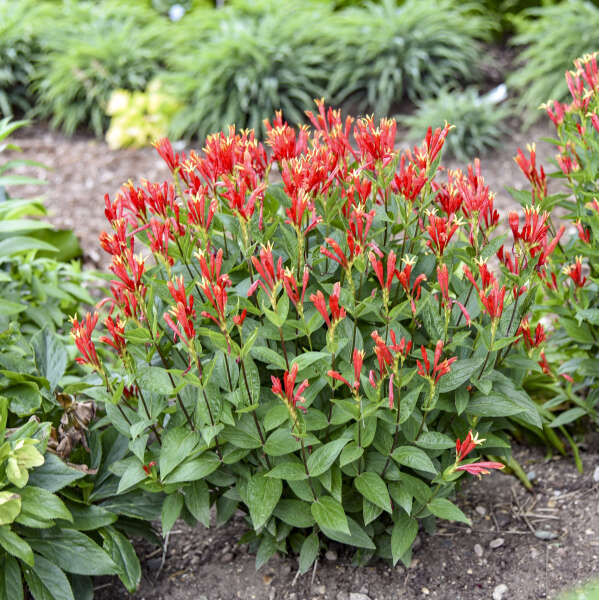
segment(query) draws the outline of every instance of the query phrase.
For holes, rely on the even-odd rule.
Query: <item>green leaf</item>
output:
[[[19,314],[27,309],[27,305],[8,301],[4,299],[0,299],[0,316],[5,317],[10,317]]]
[[[14,413],[21,417],[29,416],[35,412],[40,407],[42,398],[38,388],[34,383],[24,383],[12,386],[3,390],[3,394],[9,399],[9,408],[10,412]]]
[[[357,445],[357,443],[352,441],[348,445],[344,447],[341,453],[340,460],[340,466],[342,467],[358,459],[362,456],[364,452],[363,448]]]
[[[113,527],[106,527],[99,530],[103,540],[103,548],[113,560],[116,566],[116,572],[126,589],[131,593],[135,592],[141,580],[141,568],[139,560],[131,543],[125,536]]]
[[[75,600],[72,591],[69,581],[63,571],[55,564],[42,556],[35,555],[35,564],[30,567],[23,570],[26,583],[32,595],[35,600]]]
[[[58,457],[50,452],[45,455],[45,463],[39,467],[31,471],[29,479],[29,484],[54,492],[60,490],[78,479],[85,477],[85,472],[69,467]]]
[[[305,538],[300,551],[299,562],[299,572],[302,574],[307,572],[312,566],[318,555],[319,549],[319,538],[317,533],[313,533]]]
[[[346,515],[341,504],[331,496],[321,496],[311,504],[311,512],[316,522],[326,535],[325,530],[339,532],[351,535]]]
[[[143,389],[156,394],[167,395],[172,394],[173,386],[167,372],[164,368],[144,365],[139,369],[138,376],[138,383]]]
[[[459,521],[471,525],[470,519],[454,504],[446,498],[432,498],[427,505],[428,509],[436,516],[440,518],[452,521]]]
[[[250,352],[251,356],[256,360],[269,365],[273,365],[279,369],[284,371],[287,369],[285,361],[283,356],[271,349],[263,346],[253,346]]]
[[[26,253],[32,250],[39,250],[54,253],[58,252],[58,249],[54,246],[43,241],[27,236],[12,236],[7,239],[0,241],[0,257],[14,256],[15,254]]]
[[[455,390],[468,380],[481,366],[484,358],[479,358],[477,359],[472,359],[460,360],[453,364],[449,373],[441,377],[438,386],[439,393],[445,393]]]
[[[373,472],[363,472],[354,480],[354,484],[357,490],[369,501],[391,514],[392,512],[391,503],[388,490],[386,485],[382,478],[377,474]]]
[[[56,334],[45,327],[31,338],[31,344],[34,351],[35,363],[43,377],[47,379],[50,385],[50,391],[53,392],[65,371],[67,363],[67,353],[62,343]]]
[[[247,487],[247,503],[252,521],[255,529],[259,529],[264,526],[280,499],[282,492],[282,484],[280,480],[274,478],[266,477],[264,473],[257,473],[249,479]]]
[[[330,354],[327,352],[304,352],[293,359],[290,365],[290,370],[296,363],[298,366],[298,372],[300,372],[304,369],[311,365],[315,362],[322,359],[330,359]]]
[[[273,515],[285,523],[294,527],[304,528],[313,526],[315,522],[311,512],[310,504],[302,500],[290,499],[281,499],[274,510]]]
[[[347,517],[347,521],[349,529],[349,535],[345,532],[335,530],[319,524],[324,534],[331,539],[350,546],[374,550],[377,547],[366,533],[351,517]]]
[[[56,519],[63,519],[69,522],[73,523],[73,517],[61,499],[57,496],[47,490],[30,485],[19,491],[22,503],[22,514],[36,518],[49,520]]]
[[[496,394],[488,395],[476,394],[470,401],[466,409],[467,414],[475,415],[481,417],[499,417],[510,416],[524,412],[524,408],[517,405],[505,396]]]
[[[392,532],[391,539],[391,546],[393,565],[395,566],[399,560],[411,547],[415,539],[418,532],[418,525],[417,520],[411,517],[407,513],[400,512],[395,521]]]
[[[29,536],[28,540],[34,550],[49,559],[53,560],[59,567],[67,572],[85,575],[110,575],[115,574],[115,565],[108,555],[89,537],[85,534],[75,530],[54,528],[39,531],[36,536]]]
[[[210,523],[210,500],[208,487],[204,480],[198,480],[193,482],[184,489],[185,506],[193,516],[197,520],[202,523],[205,527],[209,527]]]
[[[126,463],[126,468],[121,477],[117,490],[117,494],[123,493],[130,489],[142,481],[146,479],[147,475],[144,470],[141,462],[136,456],[131,456],[120,463]]]
[[[115,513],[111,512],[100,506],[92,504],[90,505],[83,505],[73,502],[69,502],[67,506],[73,518],[72,524],[64,524],[63,526],[81,531],[91,531],[114,523],[118,517]]]
[[[307,463],[310,476],[317,477],[321,475],[330,468],[343,448],[350,440],[346,438],[339,438],[316,449],[308,458]]]
[[[167,496],[163,502],[161,516],[161,520],[163,535],[166,535],[172,528],[176,521],[179,517],[184,503],[184,496],[177,492]]]
[[[202,479],[215,471],[220,466],[220,461],[214,453],[207,452],[196,458],[187,460],[178,466],[163,482],[168,484],[181,483]]]
[[[160,452],[159,465],[160,476],[162,480],[176,467],[188,457],[189,457],[201,442],[200,435],[186,427],[181,426],[167,431],[162,440],[162,447]]]
[[[408,420],[412,414],[416,406],[418,398],[422,389],[423,384],[421,384],[413,389],[400,399],[400,416],[399,423],[402,424]]]
[[[282,479],[289,481],[299,481],[307,478],[304,465],[298,461],[293,462],[291,461],[285,461],[277,465],[266,474],[267,477]]]
[[[548,426],[552,428],[556,428],[572,422],[587,414],[586,410],[580,407],[574,407],[559,414]]]
[[[7,525],[0,527],[0,544],[8,554],[20,559],[29,565],[33,565],[33,553],[29,544],[10,529],[11,528]]]
[[[271,456],[282,456],[297,451],[300,447],[300,441],[294,438],[288,428],[278,429],[271,434],[265,443],[264,447],[264,451]]]
[[[415,442],[420,447],[430,450],[441,450],[453,448],[455,445],[455,441],[450,438],[446,435],[439,432],[423,432]]]
[[[7,554],[0,563],[0,600],[24,600],[21,572],[18,561],[13,557]]]
[[[395,449],[391,456],[394,460],[400,464],[414,469],[436,474],[437,471],[429,457],[424,451],[418,448],[410,446],[402,446]]]

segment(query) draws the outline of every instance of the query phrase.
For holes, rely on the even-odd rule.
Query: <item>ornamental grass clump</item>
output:
[[[522,472],[511,456],[508,432],[519,426],[543,437],[544,417],[521,387],[523,350],[512,344],[560,236],[546,231],[521,246],[517,271],[486,262],[498,252],[511,256],[496,228],[500,219],[477,162],[464,171],[439,172],[442,149],[452,127],[428,129],[424,141],[409,152],[395,150],[396,121],[345,117],[319,100],[316,111],[306,113],[313,126],[293,129],[279,115],[266,124],[266,144],[259,142],[253,131],[231,129],[207,137],[202,152],[176,153],[166,138],[155,144],[172,173],[172,181],[125,184],[115,198],[105,197],[110,231],[101,235],[102,247],[112,256],[110,294],[101,304],[105,312],[75,322],[73,333],[94,387],[87,391],[105,408],[107,418],[128,441],[133,454],[112,467],[121,476],[116,495],[136,489],[166,494],[162,509],[163,532],[168,532],[178,517],[209,523],[212,506],[218,523],[225,523],[238,509],[245,513],[249,532],[242,539],[256,549],[258,568],[276,552],[299,552],[300,571],[307,570],[330,539],[355,547],[362,562],[375,555],[407,563],[420,523],[432,528],[435,517],[468,522],[468,517],[449,499],[467,472],[477,475],[503,467]]]

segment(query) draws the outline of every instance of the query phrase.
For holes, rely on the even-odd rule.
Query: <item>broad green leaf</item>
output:
[[[363,448],[357,445],[357,443],[352,441],[346,446],[343,449],[340,456],[340,466],[342,467],[358,459],[362,456],[364,452]]]
[[[418,448],[410,446],[402,446],[395,449],[391,456],[394,460],[400,464],[414,469],[436,474],[437,471],[429,457],[424,451]]]
[[[555,428],[559,427],[572,422],[588,413],[582,407],[574,407],[559,414],[549,425],[550,427]]]
[[[116,571],[124,586],[130,593],[134,593],[138,586],[141,580],[141,568],[139,560],[131,543],[125,536],[114,528],[109,526],[101,529],[99,531],[103,539],[103,549],[110,555],[116,566]]]
[[[401,397],[400,402],[400,416],[399,423],[402,424],[407,421],[413,412],[416,406],[423,384],[422,384],[411,390],[406,395]]]
[[[75,530],[54,528],[39,531],[36,536],[28,536],[28,541],[36,552],[53,561],[62,569],[67,572],[85,575],[114,575],[116,567],[109,555],[87,535]]]
[[[340,438],[317,448],[308,458],[307,463],[309,472],[311,476],[316,477],[320,476],[331,467],[343,448],[350,440],[346,438]]]
[[[300,372],[317,361],[326,358],[330,359],[330,354],[326,352],[304,352],[293,359],[290,365],[290,368],[297,364],[298,366],[298,372]]]
[[[351,517],[347,517],[347,522],[349,529],[349,534],[345,532],[335,530],[319,524],[323,532],[328,538],[350,546],[374,550],[376,547],[374,543],[362,528]]]
[[[22,512],[26,515],[43,519],[63,519],[71,523],[73,522],[73,517],[61,499],[57,496],[47,490],[30,485],[19,491],[22,503]]]
[[[200,434],[192,431],[187,427],[181,426],[167,431],[162,440],[162,445],[160,453],[159,464],[160,477],[164,480],[171,471],[193,453],[193,452],[201,442]]]
[[[24,596],[21,572],[18,561],[13,556],[7,555],[4,559],[0,559],[0,600],[23,600]]]
[[[33,553],[29,544],[10,529],[8,525],[0,526],[0,546],[10,555],[18,558],[29,565],[33,565]]]
[[[184,503],[184,496],[180,493],[176,492],[165,497],[162,507],[161,520],[163,535],[168,534],[179,517]]]
[[[72,591],[70,584],[65,574],[55,563],[48,560],[42,556],[35,555],[35,564],[30,567],[25,567],[23,571],[26,583],[32,595],[35,600],[75,600]]]
[[[45,489],[51,492],[55,492],[63,488],[73,482],[81,478],[85,477],[85,472],[68,466],[58,457],[50,452],[45,455],[45,463],[31,471],[29,478],[29,484]]]
[[[313,526],[315,522],[311,512],[310,504],[302,500],[290,499],[281,499],[274,510],[273,515],[285,523],[294,527],[304,528]]]
[[[217,456],[211,452],[207,452],[196,458],[187,460],[181,464],[173,471],[169,475],[164,482],[168,484],[181,483],[199,480],[213,473],[219,466],[220,462]]]
[[[193,482],[184,489],[185,505],[187,509],[193,516],[197,520],[202,523],[205,527],[209,527],[210,523],[210,500],[208,487],[205,481],[198,480]]]
[[[395,521],[392,532],[391,539],[391,547],[393,563],[395,566],[399,560],[411,547],[418,532],[418,525],[417,520],[400,511]]]
[[[14,522],[16,518],[20,515],[22,507],[21,497],[19,493],[8,491],[0,491],[0,526],[9,525]]]
[[[342,506],[339,502],[330,496],[321,496],[311,504],[311,511],[313,516],[319,526],[323,531],[328,530],[344,533],[350,536],[350,530],[348,525],[348,521]]]
[[[481,417],[499,417],[515,415],[524,412],[524,408],[517,405],[505,396],[496,394],[488,395],[477,394],[470,400],[465,413]]]
[[[354,484],[356,488],[362,495],[365,498],[375,505],[391,514],[392,512],[391,503],[388,490],[386,485],[382,478],[377,474],[373,472],[363,472],[354,479]]]
[[[42,376],[46,378],[50,385],[50,391],[54,391],[65,371],[67,363],[67,353],[62,343],[56,334],[45,327],[31,338],[31,342],[34,352],[35,362]]]
[[[298,461],[285,461],[277,465],[272,469],[266,473],[266,476],[279,479],[283,479],[289,481],[295,481],[307,479],[304,464]]]
[[[167,372],[164,368],[145,365],[138,371],[138,382],[141,388],[155,394],[168,395],[172,393],[173,387]]]
[[[23,417],[31,415],[40,407],[42,398],[39,390],[36,384],[32,383],[21,383],[7,388],[1,393],[9,399],[9,411],[19,416]]]
[[[449,373],[445,375],[439,380],[438,387],[439,394],[452,391],[458,388],[480,369],[483,361],[481,357],[476,359],[459,360],[452,365]]]
[[[317,533],[313,533],[305,538],[300,551],[299,562],[299,572],[303,574],[307,572],[312,566],[318,555],[319,549],[319,538]]]
[[[250,352],[251,356],[256,360],[268,365],[272,365],[283,371],[285,371],[287,367],[283,356],[271,349],[263,346],[253,346]]]
[[[423,432],[418,438],[415,443],[422,448],[432,450],[441,450],[453,448],[455,445],[455,440],[453,440],[443,433],[437,432]]]
[[[280,499],[282,492],[282,484],[280,480],[274,478],[266,477],[264,473],[257,473],[250,478],[247,487],[247,503],[252,521],[255,529],[259,529],[264,526]]]
[[[297,451],[300,447],[300,442],[293,436],[288,428],[278,429],[271,434],[264,445],[264,451],[271,456],[282,456]]]
[[[451,521],[459,521],[471,525],[470,519],[454,504],[446,498],[434,498],[428,502],[427,507],[437,517]]]
[[[127,462],[127,466],[120,479],[117,491],[117,494],[124,493],[145,479],[146,479],[147,475],[144,470],[141,462],[136,456],[131,456],[123,462]]]
[[[19,314],[27,309],[27,305],[13,302],[4,299],[0,299],[0,317],[10,317]]]
[[[39,250],[54,253],[58,252],[58,248],[41,240],[26,236],[12,236],[7,239],[0,241],[0,257],[12,256],[16,254],[25,253],[34,250]]]
[[[104,527],[113,523],[117,520],[118,516],[114,513],[109,511],[102,507],[94,504],[88,505],[84,505],[73,502],[69,502],[67,506],[73,518],[72,524],[60,524],[63,526],[81,531],[89,531]]]

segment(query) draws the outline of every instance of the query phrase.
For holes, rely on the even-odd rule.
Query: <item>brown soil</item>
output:
[[[583,453],[584,473],[579,475],[571,458],[546,459],[538,448],[518,448],[516,456],[528,473],[534,472],[534,489],[530,493],[512,477],[498,473],[473,481],[458,495],[457,502],[473,522],[473,527],[440,521],[436,534],[429,535],[421,531],[417,540],[412,563],[408,569],[400,564],[394,568],[380,560],[364,568],[352,566],[350,554],[337,544],[331,542],[327,556],[321,555],[315,571],[296,578],[297,561],[295,557],[276,556],[259,571],[255,570],[254,556],[235,542],[245,530],[244,518],[239,514],[229,525],[217,529],[191,528],[183,524],[171,532],[162,573],[154,579],[162,561],[160,552],[140,544],[144,575],[140,591],[130,597],[116,579],[102,586],[98,593],[100,600],[133,598],[137,600],[231,600],[235,599],[342,600],[381,600],[426,598],[476,600],[490,599],[498,585],[507,585],[503,600],[528,600],[556,597],[561,591],[599,575],[599,484],[593,478],[599,457],[596,446]]]

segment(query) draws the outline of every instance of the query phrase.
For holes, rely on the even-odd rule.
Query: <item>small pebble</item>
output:
[[[533,547],[531,550],[531,557],[532,559],[536,559],[539,555],[539,551],[537,549]]]
[[[351,592],[349,596],[349,600],[370,600],[370,599],[366,594],[355,592]]]
[[[540,539],[546,540],[553,539],[557,538],[559,536],[554,532],[541,530],[537,530],[536,532],[535,530],[535,536]]]
[[[337,553],[333,550],[328,550],[325,555],[326,560],[331,561],[336,561],[337,559]]]
[[[498,584],[494,589],[492,596],[493,600],[501,600],[503,599],[505,594],[507,593],[508,589],[507,585],[503,584]]]
[[[316,594],[323,595],[326,593],[326,589],[325,585],[318,585],[313,587],[313,590]]]
[[[475,544],[474,547],[474,551],[477,557],[479,557],[479,558],[483,556],[483,549],[481,545],[479,544]]]
[[[527,473],[527,477],[531,482],[535,480],[536,478],[536,472],[534,471],[530,471]]]
[[[485,507],[480,505],[478,506],[476,506],[475,510],[479,515],[483,516],[485,515],[487,511]]]
[[[221,562],[225,564],[230,563],[233,559],[233,554],[229,552],[228,552],[224,554],[221,559]]]
[[[500,547],[504,544],[504,539],[502,538],[496,538],[489,543],[490,548],[492,549],[496,549]]]
[[[336,600],[349,600],[349,596],[347,592],[343,591],[341,591],[337,593]]]
[[[599,482],[599,466],[597,466],[594,471],[593,474],[593,479],[595,482]]]
[[[421,590],[422,594],[426,596],[430,594],[430,592],[428,588],[424,587]]]

